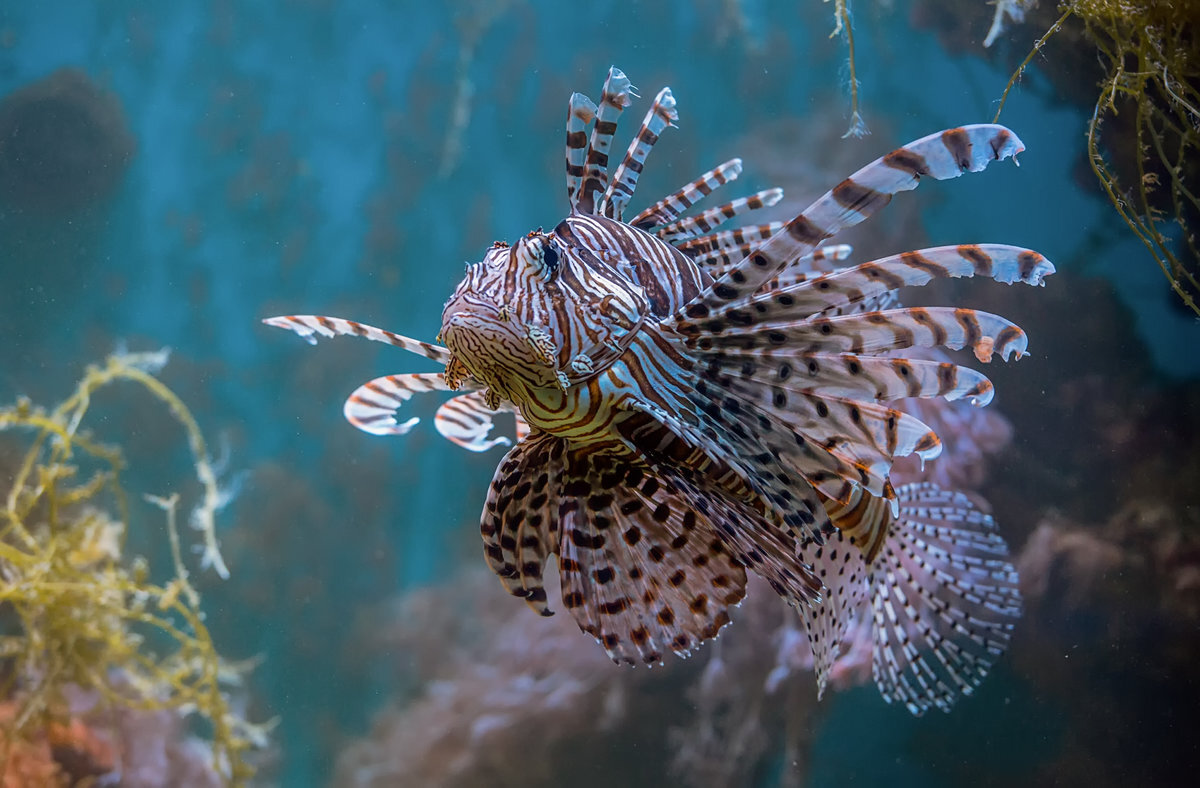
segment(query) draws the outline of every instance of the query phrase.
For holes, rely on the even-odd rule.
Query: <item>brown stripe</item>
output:
[[[792,238],[800,242],[814,247],[830,235],[818,227],[802,213],[787,223],[785,229]]]
[[[943,395],[953,390],[957,385],[957,366],[952,363],[946,362],[938,365],[939,395]]]
[[[993,158],[999,160],[1000,152],[1008,142],[1012,135],[1007,129],[1002,129],[989,140],[993,153]]]
[[[975,314],[974,310],[961,308],[955,309],[955,316],[958,322],[963,328],[965,336],[965,347],[973,347],[978,343],[982,336],[982,331]]]
[[[880,282],[889,290],[894,290],[903,286],[904,282],[903,278],[873,263],[865,263],[858,266],[858,271],[869,279]],[[824,277],[820,280],[815,280],[819,282],[823,281]]]
[[[928,432],[914,445],[914,452],[925,452],[938,446],[941,442],[935,433]]]
[[[886,166],[906,172],[918,178],[931,173],[924,157],[917,153],[904,148],[900,148],[884,156],[882,160]]]
[[[567,132],[566,144],[568,148],[575,149],[581,149],[587,146],[587,136],[584,131]]]
[[[948,337],[946,330],[924,309],[920,308],[910,308],[909,313],[914,321],[927,327],[932,333],[936,345],[943,345],[946,341]]]
[[[961,127],[943,132],[941,136],[942,142],[951,154],[960,169],[968,169],[971,162],[971,143],[968,133]]]
[[[885,205],[890,201],[891,195],[876,190],[858,183],[848,178],[832,190],[832,195],[836,201],[846,209],[869,215]]]
[[[944,277],[949,276],[949,271],[943,266],[929,259],[917,252],[916,251],[906,252],[901,254],[900,258],[903,263],[913,268],[927,273],[933,277]]]
[[[1000,331],[996,338],[995,347],[997,351],[1004,355],[1003,350],[1010,344],[1020,339],[1023,335],[1022,329],[1013,326],[1009,326]]]
[[[1018,255],[1018,259],[1020,275],[1023,280],[1028,279],[1034,270],[1043,258],[1039,253],[1027,250],[1022,252]]]
[[[985,275],[990,276],[992,271],[992,259],[979,246],[972,244],[964,244],[957,247],[957,251],[960,256],[973,264],[975,275]]]

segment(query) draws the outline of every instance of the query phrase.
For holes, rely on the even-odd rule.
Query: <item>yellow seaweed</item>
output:
[[[215,516],[224,501],[199,428],[184,403],[148,371],[165,362],[165,354],[111,355],[103,366],[90,366],[72,395],[50,411],[23,400],[0,410],[0,431],[18,432],[25,440],[0,512],[0,701],[15,701],[19,710],[0,733],[0,763],[6,763],[12,749],[63,717],[65,686],[94,690],[113,706],[200,715],[210,730],[215,771],[237,786],[254,774],[245,756],[252,747],[265,744],[266,728],[249,723],[232,710],[227,690],[241,672],[220,658],[205,623],[198,593],[183,562],[176,519],[177,495],[147,498],[163,508],[173,566],[166,581],[156,583],[146,558],[125,556],[124,543],[129,521],[127,497],[119,481],[124,462],[119,448],[100,444],[81,430],[95,390],[121,380],[137,383],[168,409],[184,430],[203,494],[191,518],[201,540],[202,564],[227,577],[215,534]]]
[[[1174,292],[1190,310],[1200,315],[1196,298],[1200,291],[1200,244],[1190,223],[1200,216],[1200,195],[1197,182],[1200,165],[1200,53],[1196,30],[1197,2],[1168,3],[1151,0],[1067,0],[1058,4],[1063,15],[1048,29],[1012,77],[1002,96],[1001,105],[1029,62],[1070,19],[1077,20],[1107,74],[1101,82],[1087,131],[1088,161],[1109,200],[1161,268]],[[1101,128],[1124,112],[1134,113],[1131,129],[1132,171],[1121,174],[1104,155],[1099,140]]]

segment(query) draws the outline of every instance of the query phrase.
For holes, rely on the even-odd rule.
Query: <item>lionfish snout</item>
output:
[[[442,340],[453,355],[476,379],[507,399],[520,402],[522,390],[559,386],[556,374],[557,346],[544,328],[524,323],[507,305],[490,303],[477,298],[455,297],[447,304],[443,315]]]

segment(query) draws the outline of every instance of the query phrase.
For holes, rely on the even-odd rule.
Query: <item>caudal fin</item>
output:
[[[1017,571],[1011,562],[1007,545],[996,531],[992,518],[977,508],[967,496],[926,483],[906,486],[897,491],[901,509],[883,548],[871,568],[872,608],[875,621],[873,667],[875,682],[886,700],[901,702],[916,716],[933,707],[948,711],[960,695],[972,693],[1006,649],[1015,623],[1022,613]]]

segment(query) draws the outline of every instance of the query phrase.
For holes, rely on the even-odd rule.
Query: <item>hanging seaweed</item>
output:
[[[1194,231],[1200,216],[1200,68],[1196,27],[1200,4],[1194,1],[1173,3],[1120,0],[1070,0],[1059,4],[1062,15],[1046,32],[1014,74],[1004,92],[1000,107],[1023,70],[1051,38],[1070,25],[1092,46],[1104,72],[1088,124],[1087,137],[1088,161],[1105,194],[1162,270],[1172,288],[1185,306],[1200,316],[1200,247]]]

